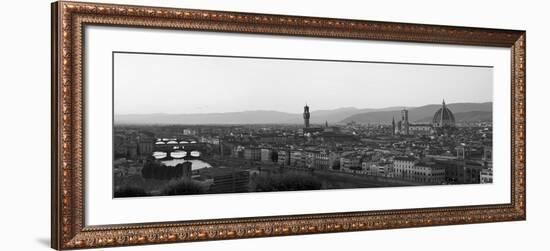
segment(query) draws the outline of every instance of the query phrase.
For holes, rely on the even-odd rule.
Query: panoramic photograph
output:
[[[489,66],[446,65],[334,60],[148,53],[135,52],[113,52],[113,198],[232,193],[273,192],[333,189],[360,189],[394,187],[449,185],[493,184],[492,160],[493,68]]]

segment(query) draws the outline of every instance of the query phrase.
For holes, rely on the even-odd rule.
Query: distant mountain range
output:
[[[472,122],[476,121],[491,122],[492,120],[492,111],[471,111],[467,112],[453,113],[457,122]],[[417,121],[415,122],[429,122],[431,123],[433,119],[433,116],[430,116]]]
[[[459,103],[447,104],[447,107],[454,113],[456,122],[463,121],[492,121],[492,102],[487,102],[485,103]],[[377,111],[362,113],[358,113],[348,117],[341,121],[345,123],[353,121],[364,124],[371,123],[386,123],[394,118],[398,121],[401,117],[401,109],[396,110],[384,111]],[[414,122],[428,122],[432,120],[433,116],[438,109],[441,108],[441,104],[433,104],[412,108],[408,108],[409,121]]]
[[[165,114],[161,113],[151,114],[137,114],[115,115],[115,124],[303,124],[302,114],[280,112],[276,111],[244,111],[242,112],[214,113],[196,114]],[[330,124],[345,123],[353,121],[364,124],[371,123],[390,123],[393,116],[397,121],[400,117],[400,110],[404,107],[370,108],[360,109],[353,107],[347,107],[331,110],[319,110],[311,112],[310,124],[322,124],[326,121]],[[492,102],[485,103],[456,103],[447,105],[454,114],[457,121],[492,121]],[[433,114],[441,107],[440,103],[418,107],[408,107],[409,113],[409,121],[414,122],[427,122],[431,121]]]

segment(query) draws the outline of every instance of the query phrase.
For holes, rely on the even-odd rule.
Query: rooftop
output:
[[[394,160],[403,161],[415,161],[416,159],[415,157],[409,156],[397,156],[399,157],[395,157]]]

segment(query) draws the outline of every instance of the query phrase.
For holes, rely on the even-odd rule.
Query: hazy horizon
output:
[[[275,112],[286,113],[295,115],[303,113],[303,105],[299,111],[293,112],[286,112],[274,110],[253,110],[231,111],[224,112],[202,113],[170,113],[164,112],[146,113],[134,114],[130,113],[124,114],[114,114],[115,116],[136,115],[151,115],[155,114],[176,115],[189,115],[212,114],[237,113],[252,112]],[[400,110],[404,108],[408,109],[412,109],[432,105],[441,105],[441,102],[437,104],[427,104],[419,106],[394,106],[374,108],[370,107],[356,108],[358,107],[342,107],[331,109],[314,109],[308,104],[310,108],[310,112],[334,111],[337,110],[352,109],[357,110],[372,109],[374,113],[378,110],[391,111],[395,111]],[[449,103],[446,101],[446,105],[460,104],[469,103],[475,104],[492,103],[492,101],[478,102],[463,102]],[[395,108],[395,110],[388,110],[391,108]]]
[[[312,111],[330,110],[353,107],[359,109],[381,109],[389,107],[417,107],[429,104],[441,104],[442,98],[448,103],[479,103],[492,102],[493,78],[493,67],[405,64],[391,63],[347,62],[231,57],[121,53],[114,53],[114,115],[165,114],[205,114],[256,111],[275,111],[294,114],[301,113],[304,105],[308,104]]]

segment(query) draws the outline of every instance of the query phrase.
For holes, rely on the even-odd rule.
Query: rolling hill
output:
[[[281,123],[284,121],[288,121],[299,115],[274,111],[246,111],[244,112],[214,113],[196,114],[148,114],[116,115],[115,118],[115,124],[264,124]]]
[[[487,122],[492,121],[492,112],[488,111],[471,111],[467,112],[453,113],[456,121],[467,122],[482,121]],[[431,122],[433,118],[432,116],[419,120],[415,122]]]
[[[115,124],[221,124],[303,124],[303,118],[301,113],[287,113],[283,112],[258,110],[259,111],[251,111],[220,113],[188,114],[165,114],[161,113],[149,114],[137,114],[115,115]],[[373,108],[360,109],[353,107],[346,107],[330,110],[320,110],[312,111],[310,121],[313,124],[324,124],[326,120],[329,124],[344,123],[354,121],[358,123],[390,123],[392,118],[400,119],[400,113],[401,107]],[[455,115],[457,120],[473,121],[490,119],[492,114],[492,103],[457,103],[448,105]],[[438,104],[419,107],[408,108],[409,112],[409,120],[421,122],[430,121],[435,111],[442,106]]]
[[[460,103],[448,104],[447,106],[455,115],[455,119],[458,121],[490,121],[492,117],[492,102],[488,102],[484,103]],[[386,111],[375,111],[355,114],[341,121],[344,123],[353,122],[364,124],[373,123],[390,123],[393,117],[394,118],[399,121],[401,117],[401,112],[399,108],[398,110]],[[416,122],[430,122],[434,114],[441,106],[440,104],[433,104],[414,108],[409,108],[409,121]]]

